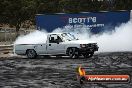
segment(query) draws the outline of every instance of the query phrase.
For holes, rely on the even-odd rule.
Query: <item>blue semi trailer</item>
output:
[[[66,13],[50,14],[37,14],[36,17],[36,25],[38,30],[45,30],[49,32],[52,32],[54,29],[59,28],[63,28],[65,26],[69,25],[73,27],[74,28],[84,26],[88,28],[89,28],[89,30],[93,33],[99,33],[105,31],[109,31],[114,30],[114,27],[120,25],[121,23],[125,23],[129,21],[130,19],[130,11],[112,11],[106,12],[106,11],[104,12],[85,12],[74,14]]]

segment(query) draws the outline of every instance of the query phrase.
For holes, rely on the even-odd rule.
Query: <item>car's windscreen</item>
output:
[[[63,39],[67,41],[76,40],[75,36],[69,33],[62,33],[64,34],[60,34],[62,35]]]

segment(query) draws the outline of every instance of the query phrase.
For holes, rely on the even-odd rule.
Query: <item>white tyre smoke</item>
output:
[[[40,31],[36,30],[36,31],[30,33],[24,36],[22,36],[18,37],[14,43],[15,44],[34,44],[45,43],[47,38],[47,32],[45,31]]]
[[[88,40],[97,41],[97,42],[99,46],[99,52],[117,52],[128,51],[132,51],[132,21],[127,22],[129,23],[124,23],[119,26],[120,27],[115,27],[115,31],[111,32],[113,33],[106,32],[108,33],[104,33],[100,35],[91,35],[88,28],[83,27],[79,28],[74,28],[73,30],[73,28],[69,26],[65,26],[64,28],[58,28],[53,31],[54,32],[69,32],[73,33],[80,39],[84,39]],[[47,39],[47,32],[45,31],[41,32],[37,30],[36,31],[29,34],[25,36],[22,36],[18,37],[18,38],[15,42],[15,44],[36,44],[45,43]],[[105,29],[108,30],[110,29]]]

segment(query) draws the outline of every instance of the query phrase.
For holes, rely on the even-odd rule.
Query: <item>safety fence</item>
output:
[[[4,54],[13,53],[13,44],[11,45],[0,45],[0,54]]]
[[[15,28],[1,27],[0,28],[0,45],[6,45],[13,44],[14,40],[15,42],[16,36],[16,32]],[[31,29],[21,28],[19,32],[20,35],[25,35],[35,29]]]
[[[3,54],[13,53],[13,44],[16,39],[16,32],[15,28],[4,27],[0,27],[0,55]],[[19,30],[19,34],[21,35],[25,35],[29,33],[35,29],[30,29],[22,28]]]

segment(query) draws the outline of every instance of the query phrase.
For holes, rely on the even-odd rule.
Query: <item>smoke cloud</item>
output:
[[[93,36],[89,39],[97,41],[98,44],[100,48],[99,49],[100,52],[111,52],[126,51],[132,51],[132,21],[129,21],[129,22],[125,24],[126,23],[121,24],[119,27],[115,27],[115,31],[113,31],[113,32],[109,34],[110,33],[104,33],[101,35]]]
[[[132,20],[127,23],[122,23],[120,26],[116,27],[115,27],[114,31],[109,31],[105,32],[102,34],[93,35],[90,33],[88,28],[84,28],[86,27],[84,26],[77,28],[73,28],[69,26],[64,27],[63,29],[59,28],[53,31],[54,32],[70,32],[76,35],[79,39],[83,39],[87,40],[96,41],[98,44],[99,48],[99,52],[115,52],[128,51],[132,51]],[[108,28],[107,30],[109,30]]]
[[[17,38],[15,42],[13,43],[16,44],[36,44],[45,43],[47,39],[47,32],[43,30],[44,31],[40,31],[36,30],[36,31],[30,33],[24,36],[24,35]]]
[[[71,26],[66,26],[63,28],[58,28],[53,31],[54,32],[69,32],[75,34],[79,39],[83,39],[87,40],[96,41],[98,44],[99,48],[99,52],[117,52],[128,51],[132,51],[132,21],[127,22],[129,23],[124,23],[117,27],[115,27],[115,30],[111,32],[104,32],[103,34],[99,34],[93,35],[89,32],[89,28],[87,28],[84,26],[76,28],[72,28]],[[33,32],[25,36],[20,36],[15,42],[15,44],[34,44],[45,43],[47,38],[47,32],[45,31],[36,31],[34,32]],[[107,30],[109,30],[108,28]]]

